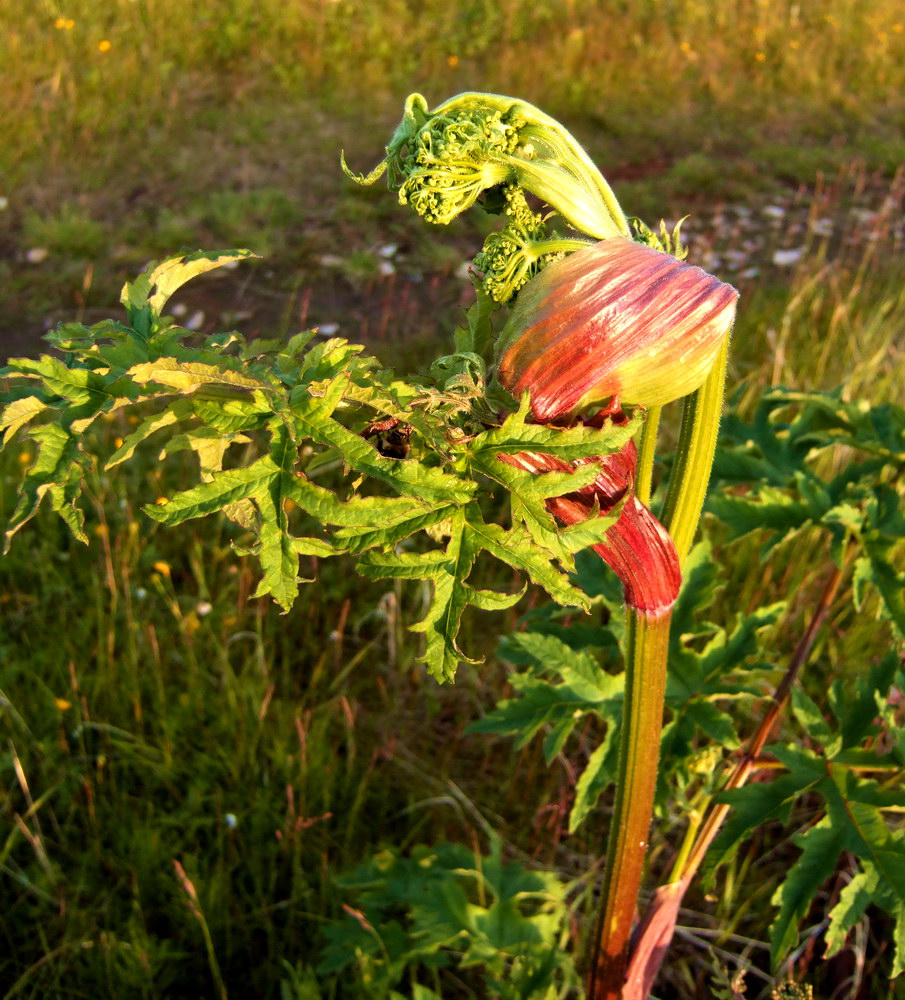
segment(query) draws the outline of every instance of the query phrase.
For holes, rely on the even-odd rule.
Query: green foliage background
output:
[[[5,50],[0,66],[0,280],[4,342],[32,349],[45,321],[114,317],[116,295],[150,257],[197,245],[248,245],[269,256],[250,283],[271,310],[256,315],[257,332],[286,339],[300,330],[299,297],[306,287],[337,289],[330,306],[353,341],[368,323],[383,360],[402,370],[436,354],[453,323],[458,291],[417,311],[381,286],[379,245],[399,242],[414,273],[446,281],[482,241],[480,223],[434,231],[402,212],[386,192],[349,187],[336,167],[341,146],[357,168],[376,162],[408,92],[418,88],[434,101],[465,88],[517,93],[563,119],[614,182],[626,210],[656,219],[715,203],[792,203],[837,223],[827,238],[809,229],[800,263],[786,271],[769,267],[770,242],[759,275],[745,280],[731,376],[738,389],[727,431],[743,444],[765,387],[841,389],[842,401],[901,402],[901,233],[905,43],[900,5],[889,0],[784,3],[635,0],[624,3],[312,3],[0,2]],[[352,576],[351,563],[302,556],[303,574],[316,580],[287,616],[253,593],[260,579],[254,558],[232,550],[233,530],[214,518],[164,530],[137,506],[191,487],[199,464],[185,441],[163,465],[153,453],[114,474],[91,468],[82,497],[90,548],[74,543],[59,518],[41,512],[0,563],[0,935],[0,996],[361,996],[360,976],[316,972],[329,926],[361,926],[340,905],[367,910],[352,882],[341,890],[334,878],[420,844],[467,843],[450,864],[476,864],[499,835],[510,858],[572,878],[595,859],[606,807],[575,823],[605,772],[609,709],[575,715],[580,672],[542,685],[528,670],[537,640],[513,637],[496,657],[495,642],[527,611],[532,630],[617,657],[617,621],[605,603],[578,630],[530,591],[519,608],[463,620],[463,648],[489,661],[442,690],[424,676],[421,640],[405,630],[430,610],[422,589]],[[749,962],[769,980],[769,926],[777,912],[806,931],[826,921],[838,958],[824,962],[821,945],[798,951],[794,973],[827,996],[858,968],[842,996],[889,996],[894,901],[877,888],[875,862],[859,868],[854,835],[806,914],[792,891],[770,901],[799,858],[833,852],[819,823],[829,779],[816,780],[813,747],[848,748],[826,700],[876,704],[893,644],[868,554],[838,595],[782,737],[803,748],[787,762],[797,784],[769,823],[718,871],[713,896],[694,895],[659,991],[670,998],[704,996]],[[758,630],[755,689],[765,695],[782,673],[831,568],[829,538],[805,515],[839,506],[823,487],[846,466],[845,444],[784,500],[725,489],[727,528],[710,519],[706,535],[725,577],[700,585],[714,597],[676,685],[699,685],[667,736],[690,757],[663,802],[650,864],[661,877],[680,840],[682,818],[711,790],[716,756],[701,729],[731,750],[727,713],[744,735],[756,724],[758,702],[720,686],[719,647]],[[508,725],[496,706],[519,695],[542,737],[522,743],[467,730]],[[783,541],[759,528],[730,542],[760,503],[804,518]],[[124,416],[97,422],[89,447],[111,455],[139,429]],[[3,454],[3,523],[16,508],[12,490],[34,453],[13,447]],[[484,973],[456,965],[443,971],[443,996],[484,996]],[[475,912],[494,905],[473,876],[455,876]],[[399,989],[421,1000],[439,983],[423,967]],[[232,288],[232,278],[207,278],[206,312]],[[895,504],[887,491],[872,508],[895,536]],[[483,585],[512,592],[515,580],[497,570]],[[748,996],[766,996],[771,986],[750,972]],[[579,880],[569,897],[581,911],[588,885]],[[900,723],[893,689],[886,728]],[[698,666],[709,639],[714,670]]]

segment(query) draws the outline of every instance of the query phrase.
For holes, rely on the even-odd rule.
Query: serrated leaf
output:
[[[250,397],[254,390],[269,390],[274,387],[269,383],[234,370],[221,364],[184,361],[173,357],[165,356],[152,361],[143,362],[133,366],[125,373],[139,383],[157,383],[184,393],[192,393],[202,389],[211,397],[221,388],[227,390],[224,399],[236,398],[243,400]],[[229,390],[234,390],[234,394],[229,396]]]
[[[253,464],[243,468],[222,471],[207,482],[176,494],[163,504],[147,505],[143,509],[151,518],[167,525],[175,525],[189,519],[205,516],[219,510],[227,504],[252,497],[257,492],[266,490],[270,482],[280,471],[270,456],[264,456]]]
[[[791,691],[791,699],[792,711],[800,725],[808,734],[809,738],[820,746],[828,757],[832,757],[841,747],[841,738],[835,733],[827,722],[819,708],[809,696],[800,688],[796,687]]]
[[[161,459],[182,450],[194,451],[198,459],[202,482],[210,481],[214,474],[222,470],[223,459],[231,444],[248,444],[250,440],[245,434],[224,434],[212,428],[202,427],[170,438],[160,453]]]
[[[892,537],[881,535],[879,531],[871,531],[864,536],[863,542],[866,555],[857,560],[854,585],[859,607],[863,600],[864,585],[868,583],[875,588],[881,599],[881,606],[899,639],[905,643],[905,572],[898,572],[893,563],[893,553],[902,548],[902,535]]]
[[[388,484],[403,495],[419,497],[431,503],[465,503],[473,496],[477,488],[475,483],[448,474],[413,460],[385,458],[364,438],[348,429],[332,418],[333,410],[341,400],[348,380],[345,376],[336,376],[322,397],[316,397],[301,389],[293,390],[290,397],[292,411],[305,435],[318,443],[337,449],[349,466]]]
[[[574,567],[573,551],[566,542],[567,536],[574,541],[576,536],[568,536],[558,529],[553,516],[548,512],[544,500],[549,496],[559,496],[587,485],[597,477],[598,470],[590,464],[571,474],[555,473],[536,474],[514,467],[499,460],[497,451],[483,450],[469,456],[469,468],[484,475],[503,486],[509,494],[512,522],[523,525],[535,543],[549,550],[551,557],[557,559],[565,570],[573,571]],[[580,537],[576,548],[586,547],[586,533]]]
[[[839,900],[830,913],[830,921],[825,936],[826,947],[825,958],[829,958],[841,951],[845,944],[848,933],[858,923],[867,907],[872,902],[878,879],[875,871],[867,870],[855,874],[840,893]]]
[[[806,914],[815,895],[825,880],[834,872],[838,858],[845,846],[845,834],[825,819],[803,835],[793,838],[793,842],[802,849],[802,854],[788,872],[773,897],[773,903],[780,909],[770,928],[771,950],[771,965],[775,968],[797,941],[799,924]]]
[[[288,528],[288,519],[284,509],[280,474],[269,479],[267,490],[257,490],[253,497],[260,516],[259,541],[255,551],[261,565],[263,576],[253,596],[257,598],[269,594],[286,612],[290,609],[298,594],[299,543],[303,540],[291,537]]]
[[[432,674],[439,680],[452,680],[460,661],[472,663],[480,662],[466,656],[459,648],[456,641],[463,612],[469,604],[485,608],[506,608],[521,598],[521,593],[507,595],[475,590],[466,582],[482,545],[481,536],[459,508],[450,518],[450,538],[444,553],[433,552],[422,555],[411,553],[393,555],[366,553],[359,562],[359,571],[373,579],[391,576],[410,576],[430,581],[433,587],[431,603],[425,618],[410,629],[426,633],[426,649],[423,658]]]
[[[570,583],[568,577],[554,567],[546,550],[536,545],[524,529],[513,529],[508,531],[497,525],[483,523],[477,514],[470,522],[472,530],[479,536],[481,546],[497,559],[527,574],[534,583],[544,588],[553,600],[564,606],[578,607],[587,610],[590,604],[585,594]]]
[[[344,549],[350,553],[357,554],[374,547],[390,548],[419,531],[426,530],[441,524],[453,514],[456,508],[449,504],[426,510],[421,506],[410,506],[399,514],[390,509],[381,517],[381,511],[376,509],[371,517],[373,523],[341,528],[335,532],[335,537],[342,542]],[[323,520],[332,521],[328,516]],[[332,523],[339,523],[333,519]]]
[[[529,422],[530,402],[526,393],[522,399],[518,410],[508,416],[500,427],[483,432],[469,443],[468,453],[476,459],[483,451],[491,455],[530,452],[549,454],[565,461],[606,455],[621,449],[637,432],[642,422],[641,414],[637,414],[623,424],[605,423],[601,429],[580,424],[570,428],[553,427]]]
[[[814,515],[811,507],[784,492],[772,487],[764,486],[758,492],[756,500],[726,495],[714,495],[707,501],[706,509],[730,528],[733,538],[739,538],[757,529],[768,529],[783,535],[808,523]]]
[[[496,558],[527,573],[532,580],[552,592],[567,594],[568,604],[588,603],[584,595],[570,584],[565,576],[552,567],[548,554],[534,544],[523,530],[507,531],[499,526],[484,522],[475,504],[456,510],[450,516],[450,540],[444,552],[388,554],[367,552],[359,562],[359,571],[370,578],[411,577],[428,580],[434,585],[431,606],[424,620],[412,628],[426,633],[427,645],[425,659],[432,673],[440,679],[450,679],[454,674],[459,661],[468,659],[457,646],[455,640],[463,611],[468,604],[486,608],[510,607],[522,594],[503,595],[474,589],[466,581],[478,554],[483,548]]]
[[[158,316],[174,292],[193,277],[229,263],[260,256],[246,249],[223,251],[197,251],[169,258],[157,265],[151,264],[137,280],[124,286],[120,301],[132,312],[139,312],[148,306]]]
[[[613,739],[615,728],[609,725],[603,740],[592,753],[576,784],[575,797],[569,817],[568,828],[570,833],[575,833],[595,806],[603,792],[614,778]]]
[[[36,417],[48,409],[48,405],[36,395],[29,395],[14,400],[5,407],[0,418],[0,430],[5,431],[1,447],[5,447],[12,439],[19,429],[28,424]]]
[[[58,360],[46,355],[36,360],[23,358],[10,361],[10,368],[17,373],[34,377],[39,377],[50,392],[75,405],[87,405],[94,413],[111,404],[118,394],[123,394],[128,388],[118,381],[115,387],[110,384],[103,374],[84,368],[69,368]]]
[[[751,785],[717,795],[715,801],[729,803],[733,808],[708,853],[702,871],[702,876],[705,886],[712,885],[713,873],[718,866],[730,857],[739,842],[764,823],[774,819],[783,822],[787,820],[791,807],[799,796],[814,786],[820,778],[816,776],[810,781],[803,781],[800,775],[786,774],[777,778],[768,784]]]
[[[176,400],[167,409],[148,417],[131,433],[125,438],[120,446],[108,460],[105,467],[108,470],[132,458],[138,445],[159,430],[177,423],[191,412],[190,404],[183,400]]]
[[[328,490],[314,483],[303,474],[298,472],[287,484],[287,496],[322,522],[365,531],[371,531],[432,512],[432,508],[412,497],[371,497],[353,496],[344,501]],[[348,537],[353,537],[356,533],[350,530]],[[443,506],[439,510],[447,510]]]
[[[36,459],[26,473],[19,490],[17,504],[6,528],[4,552],[8,551],[13,537],[37,512],[45,495],[51,494],[53,509],[58,512],[80,541],[88,543],[81,526],[81,517],[72,510],[80,491],[73,483],[73,476],[79,483],[88,459],[80,454],[77,441],[64,427],[57,424],[49,424],[29,430],[28,435],[37,445]]]

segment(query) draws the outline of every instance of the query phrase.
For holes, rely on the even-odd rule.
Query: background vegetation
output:
[[[0,3],[5,51],[0,70],[0,329],[6,354],[40,350],[39,333],[61,319],[112,316],[118,287],[149,258],[190,246],[252,246],[267,261],[190,285],[177,301],[187,323],[279,337],[314,323],[368,344],[400,369],[434,352],[471,292],[461,267],[480,242],[480,221],[432,231],[381,190],[352,187],[337,170],[340,147],[356,168],[376,163],[411,89],[437,101],[463,88],[519,94],[565,121],[613,182],[626,210],[654,222],[688,213],[692,259],[736,283],[743,292],[732,373],[742,413],[769,384],[843,389],[847,397],[902,401],[905,18],[893,0],[534,2],[253,2],[181,4],[166,0]],[[175,486],[150,462],[139,481],[98,476],[88,498],[95,542],[86,551],[48,517],[0,562],[0,996],[354,996],[332,981],[314,984],[322,927],[345,899],[332,880],[381,847],[449,839],[485,849],[488,830],[501,835],[511,855],[574,876],[599,848],[591,832],[565,837],[573,765],[563,756],[548,770],[536,742],[521,749],[464,730],[508,690],[490,633],[465,638],[491,658],[443,690],[424,678],[407,624],[419,617],[419,593],[350,579],[341,564],[312,564],[316,581],[288,617],[250,596],[254,574],[217,525],[159,531],[132,506],[137,493],[165,494]],[[772,850],[769,830],[708,898],[691,899],[660,995],[684,998],[730,989],[740,954],[750,998],[770,993],[764,948],[770,897],[795,848]],[[724,547],[732,609],[790,597],[790,609],[764,639],[779,670],[788,661],[829,565],[807,535],[773,551],[759,575],[757,539]],[[829,966],[815,940],[795,955],[795,973],[829,998],[892,995],[884,980],[884,923],[862,923],[848,950]],[[867,608],[855,616],[848,583],[841,590],[805,685],[815,691],[866,668],[889,644]],[[663,821],[651,865],[665,872],[678,838]],[[524,607],[497,622],[502,635]]]

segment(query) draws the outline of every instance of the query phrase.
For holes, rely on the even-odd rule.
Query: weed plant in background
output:
[[[476,299],[448,354],[421,376],[400,377],[347,341],[306,331],[284,341],[248,341],[237,333],[195,334],[166,314],[170,298],[192,277],[255,256],[248,251],[182,253],[150,268],[122,290],[125,321],[64,324],[50,337],[58,355],[10,361],[2,422],[6,450],[24,469],[7,523],[7,542],[48,506],[77,540],[100,537],[106,602],[85,576],[106,683],[95,690],[100,700],[118,689],[130,728],[93,722],[78,653],[71,651],[67,688],[44,691],[63,718],[76,707],[80,722],[34,738],[30,706],[6,695],[10,832],[3,857],[26,922],[58,906],[50,935],[12,964],[11,996],[60,988],[62,969],[89,985],[135,983],[149,997],[187,989],[297,996],[648,997],[700,870],[726,903],[758,852],[738,853],[753,834],[789,859],[788,871],[768,871],[774,911],[766,961],[744,965],[772,982],[802,974],[821,984],[819,967],[802,959],[799,928],[814,918],[828,957],[845,951],[853,934],[876,934],[868,961],[874,983],[902,972],[905,901],[902,830],[901,642],[905,629],[899,480],[905,454],[905,411],[891,402],[859,403],[840,394],[775,389],[731,416],[717,439],[736,290],[685,261],[679,232],[628,219],[592,160],[560,124],[526,102],[469,92],[432,109],[414,94],[377,170],[426,222],[444,224],[473,208],[503,219],[475,258]],[[426,697],[399,687],[415,656],[441,682],[481,658],[458,638],[472,609],[500,616],[525,598],[531,609],[501,643],[509,689],[471,730],[528,744],[542,734],[545,761],[569,760],[564,826],[583,848],[570,882],[505,854],[499,835],[479,819],[486,847],[400,838],[398,817],[413,810],[403,791],[385,796],[374,772],[397,753],[379,712]],[[267,596],[297,621],[303,574],[328,596],[332,559],[379,585],[384,654],[363,636],[353,656],[340,647],[355,606],[347,598],[326,651],[311,650],[305,686],[266,651],[292,642],[257,611]],[[799,680],[828,622],[852,614],[873,619],[857,667],[809,693]],[[219,514],[218,526],[185,535],[197,600],[181,601],[156,527],[144,539],[133,509],[137,501],[151,523],[184,533],[186,522]],[[774,553],[806,547],[825,579],[804,588],[793,559],[772,587],[729,578],[734,550],[744,545],[770,578]],[[103,804],[116,788],[135,794],[159,831],[148,841],[116,838]],[[79,930],[75,901],[106,864],[127,904],[108,901],[113,918]],[[654,476],[660,408],[684,398],[676,452],[663,485]],[[376,705],[367,761],[348,677],[366,665]],[[66,856],[55,801],[71,783],[70,810],[85,812],[83,851]],[[146,574],[176,641],[163,646],[135,603],[149,596],[132,578]],[[166,831],[152,802],[195,797],[192,826]],[[209,773],[201,781],[184,731],[210,725],[220,748],[199,758]],[[715,934],[722,956],[742,928],[724,907]],[[799,637],[786,663],[764,641],[782,628]],[[66,566],[70,548],[51,528],[46,562]],[[693,546],[712,464],[715,482],[702,542]],[[65,569],[31,571],[73,600]],[[677,995],[692,995],[678,965],[659,980]],[[539,854],[550,839],[538,829],[518,847]],[[768,743],[787,701],[795,722]],[[362,863],[334,883],[335,857]],[[421,639],[417,650],[399,637],[403,617]],[[368,857],[372,833],[397,842]],[[792,849],[779,840],[770,823],[787,824]],[[243,917],[228,916],[233,898],[245,900]],[[400,583],[421,581],[417,603]],[[249,586],[249,558],[260,568],[256,587]],[[166,874],[139,861],[166,858]],[[141,459],[152,445],[162,468]],[[663,879],[652,898],[640,888]]]

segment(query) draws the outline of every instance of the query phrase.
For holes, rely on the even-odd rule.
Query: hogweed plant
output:
[[[33,455],[6,530],[7,546],[46,500],[78,539],[88,541],[81,501],[86,476],[99,466],[111,473],[152,443],[162,458],[188,449],[197,457],[198,483],[143,508],[163,526],[218,513],[234,522],[236,550],[256,556],[262,573],[257,592],[288,610],[300,592],[300,559],[348,557],[366,579],[423,580],[431,594],[424,619],[410,627],[423,636],[423,662],[438,681],[452,681],[461,662],[476,663],[457,642],[464,611],[510,609],[533,584],[553,602],[502,644],[503,655],[526,669],[512,678],[515,693],[472,728],[527,739],[545,728],[548,760],[562,748],[582,717],[600,718],[606,733],[576,785],[570,829],[587,820],[606,787],[615,785],[593,948],[579,958],[591,1000],[640,1000],[647,995],[671,938],[681,898],[703,864],[710,873],[761,820],[782,816],[804,795],[822,795],[827,808],[796,842],[803,854],[777,892],[772,957],[777,967],[796,942],[798,924],[843,851],[857,859],[857,871],[831,914],[826,941],[837,952],[870,902],[893,917],[896,975],[905,963],[905,834],[887,821],[905,802],[898,786],[905,748],[890,690],[903,679],[896,654],[877,659],[849,696],[840,680],[830,690],[832,721],[794,684],[844,577],[853,572],[857,602],[872,600],[900,640],[905,629],[897,477],[905,459],[905,414],[894,406],[864,407],[834,396],[776,391],[765,398],[750,426],[733,416],[716,448],[737,291],[686,261],[679,234],[626,217],[602,175],[568,130],[528,103],[495,95],[466,92],[432,109],[413,94],[381,164],[359,183],[387,176],[391,189],[429,223],[444,225],[473,208],[503,217],[474,260],[475,299],[449,353],[420,377],[400,377],[345,340],[303,332],[284,343],[248,341],[235,332],[203,336],[182,328],[164,311],[173,292],[201,272],[256,256],[248,250],[184,253],[149,268],[122,290],[125,321],[61,325],[49,338],[57,354],[8,363],[3,446],[22,438]],[[405,967],[469,939],[471,960],[490,962],[492,996],[552,997],[582,990],[552,951],[530,961],[528,943],[561,933],[549,881],[504,875],[497,843],[482,876],[496,901],[485,919],[428,921],[401,952],[380,935],[381,896],[372,887],[409,864],[401,858],[363,873],[370,890],[333,936],[321,968],[332,973],[365,954],[390,996]],[[782,602],[741,615],[731,632],[699,621],[718,591],[720,569],[707,543],[692,547],[714,468],[721,487],[709,510],[735,536],[767,531],[774,543],[811,524],[829,537],[829,583],[768,713],[745,751],[722,702],[761,697],[766,664],[756,659],[760,632],[785,612]],[[680,788],[688,805],[688,829],[669,881],[656,894],[640,925],[636,919],[659,779]],[[660,408],[682,400],[682,423],[662,510],[654,513],[651,488]],[[789,698],[810,742],[771,747],[771,765],[786,770],[772,782],[748,785],[780,708]],[[712,774],[695,792],[691,761],[703,738],[738,754],[726,784]],[[605,640],[559,626],[556,609],[587,610],[603,601],[615,615]],[[481,554],[512,567],[524,582],[514,593],[483,589],[471,577]],[[121,413],[135,428],[104,456],[91,429]],[[518,916],[516,882],[539,899],[545,918]],[[625,676],[602,669],[595,651],[605,645],[616,658],[621,631]],[[496,964],[487,956],[516,942],[521,959]],[[605,565],[621,584],[621,601],[613,599]],[[505,916],[518,930],[486,936]]]

